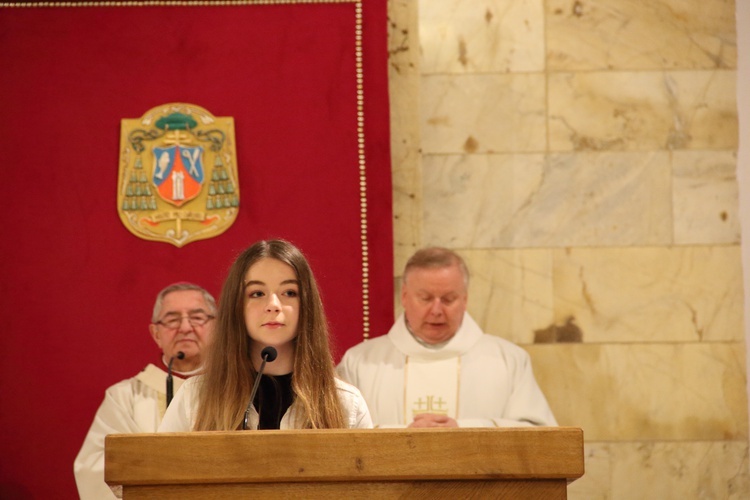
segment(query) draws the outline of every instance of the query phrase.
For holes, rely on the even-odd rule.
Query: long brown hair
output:
[[[298,248],[284,240],[258,241],[240,254],[231,267],[221,292],[216,326],[206,362],[206,370],[199,388],[197,417],[194,430],[236,430],[240,428],[257,372],[250,358],[250,339],[244,322],[244,278],[251,266],[263,258],[274,258],[292,267],[299,281],[300,295],[300,307],[293,366],[292,383],[294,394],[294,404],[298,407],[295,428],[344,428],[345,421],[334,378],[335,369],[330,349],[328,325],[316,282],[308,262]]]

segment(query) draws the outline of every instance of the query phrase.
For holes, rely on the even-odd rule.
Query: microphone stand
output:
[[[176,356],[172,356],[168,364],[168,372],[166,380],[166,395],[167,407],[169,406],[173,398],[173,386],[172,365],[174,361],[175,357],[181,360],[184,359],[185,355],[182,351],[179,351]]]
[[[254,398],[258,389],[262,374],[267,361],[271,362],[275,360],[277,356],[277,352],[275,348],[268,346],[261,351],[262,362],[254,383],[247,408],[244,415],[243,424],[243,430],[247,430],[249,413],[253,403]]]

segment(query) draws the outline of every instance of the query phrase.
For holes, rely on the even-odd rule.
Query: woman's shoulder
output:
[[[347,423],[347,428],[373,428],[372,419],[366,402],[358,388],[340,379],[335,378],[339,398],[345,410]]]
[[[194,397],[194,395],[197,391],[199,386],[202,382],[205,377],[201,374],[187,378],[181,385],[179,391],[186,393],[186,397]]]
[[[333,377],[335,381],[337,390],[346,392],[359,393],[359,390],[353,385],[337,377]]]
[[[184,381],[183,385],[190,387],[195,387],[204,379],[204,375],[202,374],[197,374],[199,375],[195,375],[188,378]]]

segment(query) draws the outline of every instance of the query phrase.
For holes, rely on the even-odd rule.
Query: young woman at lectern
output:
[[[258,241],[244,251],[233,263],[222,289],[213,340],[208,353],[204,374],[187,380],[174,397],[159,428],[159,432],[203,431],[216,430],[370,428],[372,423],[366,403],[358,389],[336,378],[329,343],[329,334],[323,306],[311,268],[300,250],[285,240]]]

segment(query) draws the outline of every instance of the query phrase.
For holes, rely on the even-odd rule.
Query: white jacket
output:
[[[197,413],[197,386],[202,380],[203,376],[196,376],[186,381],[175,395],[157,432],[183,432],[192,431]],[[365,400],[357,388],[341,380],[335,379],[339,397],[343,405],[348,428],[373,428],[372,420]],[[280,425],[280,429],[294,429],[295,416],[298,406],[295,402],[283,416]],[[247,422],[250,429],[258,429],[259,416],[253,405]]]

